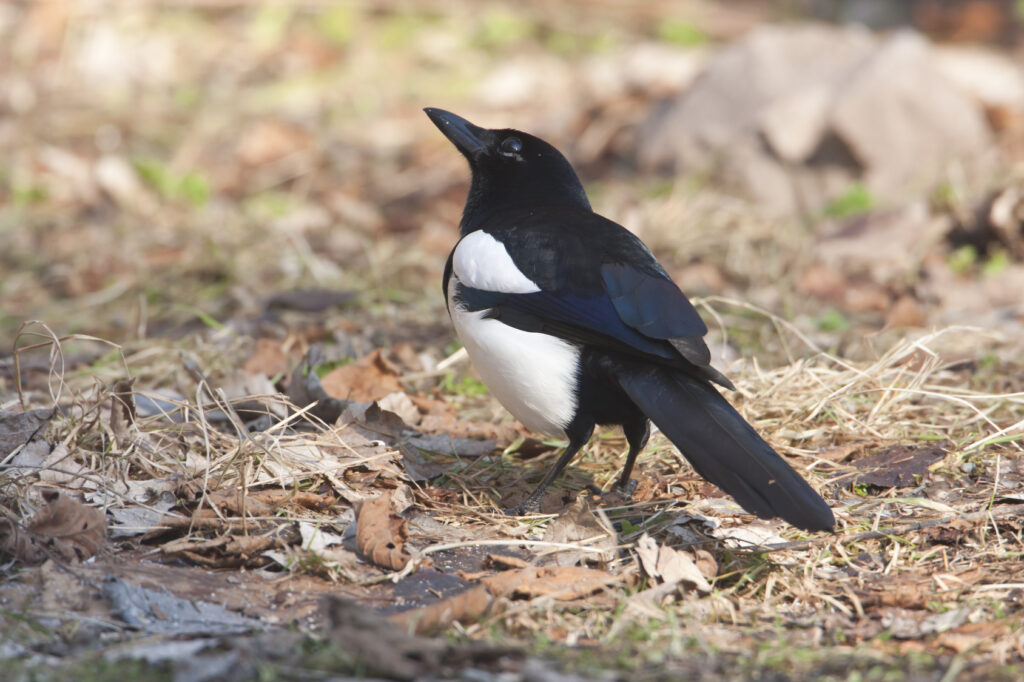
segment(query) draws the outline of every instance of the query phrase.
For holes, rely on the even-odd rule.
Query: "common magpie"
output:
[[[693,306],[644,244],[627,229],[593,212],[583,186],[566,158],[546,141],[514,129],[483,129],[448,111],[427,107],[427,116],[470,162],[471,182],[460,226],[460,236],[444,267],[443,289],[454,328],[478,373],[496,398],[531,431],[566,438],[569,444],[535,490],[509,514],[537,510],[544,491],[589,440],[597,424],[621,426],[630,449],[616,486],[626,490],[637,455],[646,446],[652,420],[701,475],[733,497],[745,510],[763,518],[779,517],[804,530],[828,530],[834,526],[833,513],[821,497],[755,431],[712,385],[733,389],[732,383],[710,364],[710,352],[703,339],[708,329]]]

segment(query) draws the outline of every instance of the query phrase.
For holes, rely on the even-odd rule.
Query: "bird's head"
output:
[[[461,226],[462,233],[474,231],[491,212],[515,208],[544,205],[569,205],[590,210],[590,205],[583,188],[570,163],[556,148],[537,137],[514,129],[487,129],[479,127],[452,113],[437,108],[426,108],[425,112],[431,120],[468,160],[473,175]]]

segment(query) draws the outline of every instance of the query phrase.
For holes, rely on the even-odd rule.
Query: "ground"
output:
[[[476,4],[171,2],[133,3],[12,3],[0,9],[0,136],[6,152],[0,187],[0,652],[12,679],[619,679],[780,679],[893,680],[1020,679],[1024,673],[1022,308],[1016,291],[1024,233],[978,242],[975,209],[1014,185],[1014,127],[994,137],[1004,165],[965,188],[953,181],[884,206],[858,185],[820,212],[773,216],[707,180],[643,171],[628,154],[645,112],[675,87],[658,79],[773,17],[757,2],[731,10],[694,2],[685,18],[656,3],[640,14],[609,3]],[[839,522],[835,534],[810,534],[744,514],[658,434],[640,458],[631,497],[609,492],[626,447],[618,430],[602,431],[560,479],[536,516],[503,515],[550,467],[560,444],[528,434],[486,393],[453,337],[439,288],[443,263],[453,243],[468,178],[464,162],[420,110],[441,105],[486,125],[512,125],[545,135],[573,157],[597,209],[647,240],[704,314],[716,363],[738,386],[729,399],[830,503]],[[886,241],[892,226],[939,236],[906,254]]]

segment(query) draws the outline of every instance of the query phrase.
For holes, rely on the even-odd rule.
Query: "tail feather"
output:
[[[709,384],[665,367],[621,367],[617,377],[623,390],[679,449],[698,473],[733,497],[745,510],[762,518],[780,517],[794,526],[806,530],[830,530],[835,523],[832,511],[818,493],[777,454],[724,398]]]

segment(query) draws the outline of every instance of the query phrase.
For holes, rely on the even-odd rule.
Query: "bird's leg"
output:
[[[638,455],[646,445],[650,434],[650,422],[644,418],[623,425],[623,432],[629,445],[629,449],[623,469],[617,482],[613,485],[614,489],[628,496],[632,495],[636,482],[630,479],[631,473]]]
[[[594,427],[592,423],[588,426],[576,428],[570,427],[569,442],[554,465],[548,472],[540,483],[524,500],[514,507],[505,511],[507,515],[519,515],[540,511],[540,502],[546,490],[564,469],[577,453],[589,440],[593,432]]]

